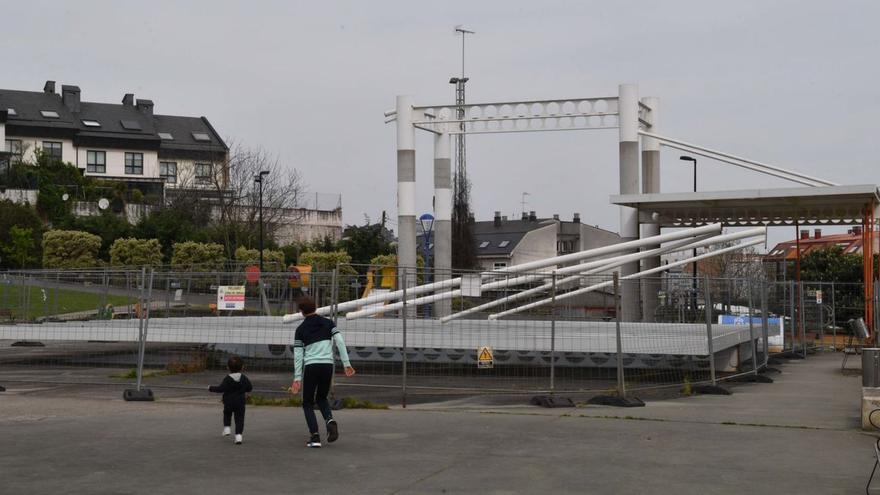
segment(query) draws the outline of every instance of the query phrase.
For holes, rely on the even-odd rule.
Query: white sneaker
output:
[[[234,442],[237,446],[238,445],[242,444],[242,441],[243,439],[241,434],[237,434],[236,433]]]
[[[231,433],[231,428],[227,426],[228,427],[224,427],[222,435],[225,436],[229,436]]]

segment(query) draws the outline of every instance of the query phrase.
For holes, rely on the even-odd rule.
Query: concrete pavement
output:
[[[7,493],[386,493],[758,493],[861,493],[872,466],[872,436],[857,430],[859,378],[833,373],[837,354],[784,364],[778,383],[739,385],[732,397],[697,397],[651,402],[643,409],[582,408],[549,410],[516,406],[490,406],[471,401],[425,405],[407,409],[339,411],[341,441],[318,451],[305,449],[304,423],[299,408],[249,407],[244,445],[237,447],[220,436],[220,408],[216,396],[168,398],[154,403],[125,403],[120,400],[61,393],[51,385],[6,383],[10,390],[0,395],[0,492]]]

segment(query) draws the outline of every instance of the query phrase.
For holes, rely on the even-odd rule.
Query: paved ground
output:
[[[643,409],[582,408],[549,410],[519,406],[490,406],[473,399],[420,405],[408,409],[340,411],[341,441],[319,451],[304,449],[303,422],[298,408],[250,407],[243,446],[237,447],[219,435],[220,408],[215,398],[191,393],[148,403],[123,403],[111,388],[5,383],[9,390],[0,396],[0,493],[14,493],[362,493],[861,493],[872,466],[872,436],[857,430],[859,377],[838,374],[839,355],[824,355],[784,364],[776,383],[737,385],[733,397],[708,396],[651,402]]]

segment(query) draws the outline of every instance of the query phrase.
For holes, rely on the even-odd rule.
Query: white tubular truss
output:
[[[582,280],[583,276],[601,273],[621,266],[626,263],[673,252],[686,251],[715,244],[734,241],[757,236],[766,236],[766,227],[758,227],[740,232],[718,236],[707,236],[675,242],[659,248],[567,267],[555,271],[557,276],[575,273],[575,275],[556,280],[557,289]],[[501,305],[523,299],[533,295],[546,292],[552,289],[553,283],[549,282],[537,287],[509,296],[491,301],[445,317],[439,320],[443,323]],[[414,300],[407,303],[414,304]]]
[[[666,270],[730,252],[752,246],[765,243],[765,239],[756,239],[732,246],[713,251],[694,257],[689,258],[648,270],[640,272],[620,278],[620,280],[631,280],[640,278],[665,271]],[[541,300],[498,313],[489,315],[488,319],[493,320],[552,303],[554,301],[553,297]],[[613,281],[607,281],[590,286],[554,296],[556,301],[566,299],[604,288],[613,285]]]
[[[722,227],[720,223],[716,223],[694,228],[685,229],[660,235],[549,258],[512,266],[492,272],[482,274],[482,277],[487,279],[508,273],[518,273],[538,270],[552,266],[580,261],[585,259],[592,258],[688,238],[720,232]],[[360,307],[400,299],[403,295],[402,289],[388,293],[341,303],[336,306],[336,310],[340,312],[355,310]],[[450,290],[460,285],[461,277],[414,287],[407,290],[407,295],[417,295],[444,290]],[[285,315],[282,321],[287,324],[302,320],[302,315],[297,313]],[[316,310],[316,314],[327,315],[333,310],[333,306],[324,306]],[[389,306],[383,306],[378,312],[390,311]],[[536,278],[530,279],[520,283],[525,283]]]
[[[699,155],[758,172],[809,186],[835,186],[839,184],[778,167],[711,149],[653,133],[639,130],[638,134],[660,141],[662,145]]]

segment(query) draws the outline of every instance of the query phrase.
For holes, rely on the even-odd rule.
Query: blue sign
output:
[[[783,328],[784,324],[782,318],[776,317],[767,318],[768,325],[770,329],[768,336],[768,344],[772,346],[783,346],[784,331]],[[749,325],[749,317],[738,315],[718,315],[718,324],[735,325]],[[753,326],[760,327],[762,323],[762,317],[752,317]],[[773,333],[774,328],[779,330]]]

